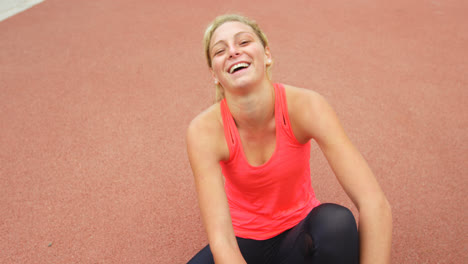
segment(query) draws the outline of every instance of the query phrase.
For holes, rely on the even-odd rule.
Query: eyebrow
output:
[[[238,35],[247,33],[248,34],[252,34],[252,32],[242,31],[237,33],[234,35],[235,39]],[[212,48],[210,50],[214,47],[221,42],[225,42],[225,40],[220,40],[218,41],[212,45]]]

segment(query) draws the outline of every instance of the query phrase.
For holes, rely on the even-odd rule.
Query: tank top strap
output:
[[[228,146],[229,152],[229,160],[232,160],[234,156],[237,152],[237,150],[239,139],[237,138],[236,127],[235,123],[228,106],[225,98],[220,103],[221,112],[223,123],[224,133],[226,141]]]
[[[280,83],[274,83],[275,90],[275,94],[276,98],[275,103],[275,110],[277,114],[275,114],[276,120],[276,124],[282,128],[281,131],[291,140],[295,143],[300,144],[297,140],[293,132],[290,120],[289,115],[286,97],[285,87]]]

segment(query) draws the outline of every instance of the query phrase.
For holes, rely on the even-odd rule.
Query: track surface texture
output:
[[[214,101],[214,87],[202,52],[202,35],[206,25],[217,15],[230,12],[239,13],[255,18],[269,38],[275,62],[273,73],[274,81],[312,89],[324,95],[337,112],[349,136],[368,161],[392,205],[394,225],[392,263],[467,263],[467,236],[468,106],[468,2],[460,0],[434,1],[429,0],[285,1],[149,1],[98,0],[74,1],[48,0],[0,23],[0,263],[185,263],[207,243],[199,212],[193,178],[186,154],[185,133],[190,120]],[[341,188],[317,146],[313,144],[311,164],[313,186],[320,201],[340,203],[351,208],[356,217],[358,212]]]

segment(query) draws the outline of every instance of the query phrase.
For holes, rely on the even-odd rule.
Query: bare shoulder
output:
[[[317,92],[313,90],[293,86],[289,85],[284,85],[285,89],[288,106],[293,108],[297,107],[302,110],[304,106],[312,107],[310,106],[317,106],[317,104],[325,103],[326,101],[324,97]]]
[[[321,129],[323,122],[333,116],[333,111],[324,97],[317,92],[312,90],[288,85],[284,85],[285,89],[289,115],[293,131],[298,141],[303,143],[315,137],[316,132]]]
[[[190,123],[187,130],[187,145],[189,152],[193,151],[198,152],[209,152],[210,156],[214,155],[220,159],[224,159],[228,150],[226,142],[225,142],[223,125],[219,103],[216,103],[197,115]]]
[[[219,102],[211,106],[196,116],[189,124],[188,133],[200,133],[204,134],[204,132],[212,132],[220,127],[222,128],[222,120],[220,111]]]

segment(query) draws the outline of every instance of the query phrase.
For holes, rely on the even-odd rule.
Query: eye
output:
[[[213,55],[216,56],[222,54],[224,51],[224,49],[218,49],[220,50],[216,50]]]
[[[240,45],[246,45],[251,42],[248,40],[242,40],[240,43]]]

